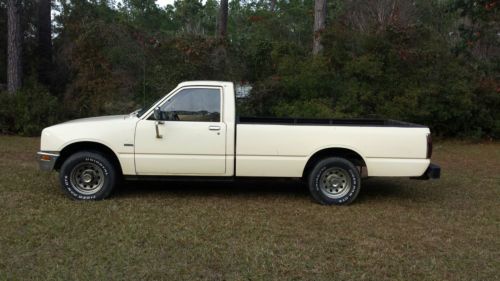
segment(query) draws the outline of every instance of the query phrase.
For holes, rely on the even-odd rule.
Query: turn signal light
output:
[[[40,158],[40,160],[46,161],[50,161],[51,160],[51,156],[47,155],[41,155]]]

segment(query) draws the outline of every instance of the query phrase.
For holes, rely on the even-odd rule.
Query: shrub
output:
[[[3,104],[0,108],[0,131],[3,133],[14,133],[26,136],[38,136],[43,128],[58,122],[62,108],[56,98],[49,94],[47,90],[37,86],[32,87],[26,87],[14,95],[10,95],[5,92],[0,92],[0,104]]]
[[[377,34],[363,34],[347,31],[341,27],[330,28],[325,35],[325,49],[323,55],[315,58],[284,54],[276,62],[276,73],[266,79],[257,82],[244,108],[249,112],[260,115],[269,115],[303,117],[373,117],[397,119],[428,125],[435,135],[449,137],[499,137],[500,118],[499,113],[500,99],[498,82],[490,76],[482,74],[465,59],[452,53],[442,37],[424,26],[417,25],[403,29],[390,28]]]

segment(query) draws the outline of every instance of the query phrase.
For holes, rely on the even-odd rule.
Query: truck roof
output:
[[[200,80],[196,81],[187,81],[183,82],[178,85],[179,87],[186,86],[225,86],[232,85],[232,82],[224,81],[213,81],[203,80]]]

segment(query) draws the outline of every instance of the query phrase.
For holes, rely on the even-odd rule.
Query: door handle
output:
[[[156,138],[160,138],[160,139],[164,137],[159,133],[159,130],[158,125],[160,124],[164,124],[164,122],[162,121],[155,121],[155,122]]]
[[[218,131],[222,128],[220,126],[212,125],[210,125],[209,128],[210,131]]]

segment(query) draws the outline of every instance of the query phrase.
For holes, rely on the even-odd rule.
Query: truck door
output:
[[[157,117],[152,113],[139,121],[136,126],[135,143],[135,162],[137,175],[211,175],[224,174],[226,170],[226,125],[222,120],[222,92],[220,87],[184,87],[174,93],[160,105]]]

